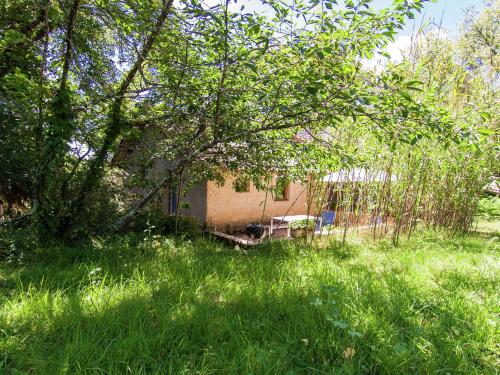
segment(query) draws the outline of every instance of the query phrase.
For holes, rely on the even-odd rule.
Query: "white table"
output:
[[[279,223],[283,222],[287,223],[287,237],[291,237],[289,223],[298,221],[307,220],[315,220],[318,218],[312,215],[287,215],[289,216],[285,216],[271,217],[271,221],[270,225],[269,236],[271,237],[273,233],[273,227],[274,221],[277,221],[279,227]]]

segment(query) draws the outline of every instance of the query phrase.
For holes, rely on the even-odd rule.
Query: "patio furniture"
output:
[[[316,231],[320,231],[323,226],[328,225],[332,225],[334,222],[336,216],[336,212],[334,211],[323,211],[320,219],[316,226]]]
[[[273,232],[274,222],[278,222],[278,227],[275,229],[279,229],[279,226],[282,222],[287,224],[287,237],[289,238],[291,237],[290,228],[288,224],[292,222],[300,221],[305,220],[317,220],[318,218],[314,216],[308,215],[287,215],[289,216],[285,216],[271,217],[271,220],[269,232],[269,237],[273,236]]]

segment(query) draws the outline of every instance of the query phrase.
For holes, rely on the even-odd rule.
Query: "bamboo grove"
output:
[[[493,18],[498,17],[499,7],[498,3],[475,18],[464,20],[461,38],[457,41],[439,37],[440,30],[422,30],[415,38],[405,55],[403,73],[418,81],[421,88],[421,97],[431,96],[455,117],[455,126],[463,138],[456,142],[448,142],[423,136],[417,132],[409,142],[405,144],[367,137],[365,132],[353,131],[352,125],[333,132],[343,139],[359,158],[356,162],[344,165],[343,168],[351,168],[354,163],[363,173],[352,169],[352,174],[361,174],[361,181],[354,182],[344,179],[325,185],[320,172],[310,183],[311,196],[319,196],[314,189],[319,189],[321,198],[313,206],[322,209],[330,207],[340,211],[339,225],[346,229],[351,225],[369,224],[374,237],[390,234],[394,243],[398,243],[401,236],[409,236],[418,227],[446,228],[455,233],[464,233],[474,228],[474,220],[485,183],[494,175],[498,175],[500,165],[498,135],[498,77],[499,59],[490,55],[491,45],[483,44],[482,54],[487,56],[486,63],[482,64],[477,56],[465,54],[463,47],[470,47],[471,28],[493,37],[490,42],[498,43],[498,27],[492,29]]]

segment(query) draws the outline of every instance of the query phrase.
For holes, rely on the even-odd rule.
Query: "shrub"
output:
[[[150,234],[180,234],[184,236],[193,238],[202,235],[202,227],[198,220],[192,217],[180,216],[176,218],[175,216],[168,216],[160,209],[155,209],[138,214],[131,229],[136,232],[142,232]],[[176,220],[177,222],[177,229],[176,226]]]
[[[295,221],[297,222],[291,222],[288,227],[292,230],[312,230],[316,227],[316,222],[312,219],[303,219],[305,220]]]
[[[14,262],[17,263],[23,263],[23,261],[28,255],[32,256],[36,247],[36,238],[34,232],[29,228],[9,228],[7,229],[0,229],[0,261],[6,261],[10,263]]]
[[[175,216],[167,216],[164,221],[162,228],[161,228],[163,233],[166,234],[178,233],[188,237],[192,237],[193,238],[202,235],[202,227],[198,220],[194,217],[180,216],[177,219],[177,231],[176,228],[176,220]]]
[[[110,198],[116,195],[112,187],[103,183],[94,191],[88,195],[89,207],[90,215],[89,213],[87,226],[93,234],[101,234],[105,233],[115,225],[120,215],[118,208],[118,202]]]
[[[491,221],[500,219],[500,197],[486,197],[479,200],[478,208],[477,212],[477,216],[485,220]]]

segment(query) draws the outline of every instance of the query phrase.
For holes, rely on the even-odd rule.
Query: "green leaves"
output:
[[[0,81],[3,88],[5,90],[14,92],[17,95],[25,95],[27,90],[29,90],[32,85],[31,81],[25,73],[23,73],[19,67],[16,67],[14,73],[9,73],[4,76],[2,81]]]
[[[314,95],[316,95],[318,93],[319,89],[319,87],[317,86],[306,86],[306,90],[309,94]]]
[[[477,131],[480,134],[486,136],[490,136],[494,134],[494,131],[492,129],[484,128],[478,128]]]
[[[421,92],[425,91],[419,86],[423,86],[423,82],[418,80],[414,80],[407,82],[406,85],[405,84],[406,88],[413,91],[417,91]]]
[[[0,41],[0,50],[2,50],[8,46],[9,45],[17,44],[22,43],[28,41],[28,39],[25,35],[18,31],[13,29],[7,29],[3,34],[2,38]]]
[[[481,112],[480,115],[481,119],[486,122],[491,120],[492,117],[490,113],[488,112]]]

